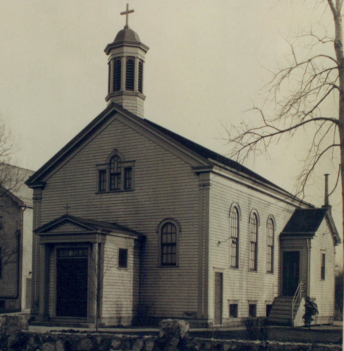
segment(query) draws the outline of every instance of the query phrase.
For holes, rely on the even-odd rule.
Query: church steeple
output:
[[[144,117],[144,101],[146,97],[143,93],[143,79],[145,55],[149,48],[141,42],[137,33],[130,29],[128,23],[128,15],[135,10],[130,10],[127,3],[127,9],[120,15],[126,15],[126,24],[122,30],[118,32],[113,43],[107,45],[105,52],[109,57],[108,63],[109,67],[108,88],[108,94],[105,100],[109,103],[114,102],[122,106],[129,111],[140,117]]]

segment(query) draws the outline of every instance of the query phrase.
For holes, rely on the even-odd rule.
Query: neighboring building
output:
[[[27,310],[31,310],[31,291],[32,257],[32,237],[33,209],[32,198],[33,192],[23,182],[35,172],[21,168],[6,164],[0,164],[0,272],[0,312]]]
[[[332,219],[330,205],[317,209],[241,165],[178,135],[144,118],[143,77],[145,54],[148,50],[133,30],[126,26],[104,50],[109,57],[109,83],[106,109],[28,180],[27,185],[34,190],[33,297],[32,311],[38,322],[94,322],[98,304],[100,320],[105,325],[129,325],[136,315],[138,306],[151,312],[155,318],[188,318],[193,325],[235,325],[248,316],[265,316],[272,309],[280,322],[290,323],[291,298],[302,281],[300,297],[310,296],[316,297],[319,308],[318,324],[333,322],[335,249],[340,240]],[[289,315],[284,320],[276,310],[281,301],[287,308]]]

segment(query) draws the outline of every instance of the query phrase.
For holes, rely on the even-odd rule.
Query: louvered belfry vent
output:
[[[112,92],[111,91],[111,79],[112,71],[111,69],[112,63],[111,60],[108,64],[109,68],[108,85],[108,93]]]
[[[116,60],[115,62],[114,73],[114,91],[120,91],[121,87],[121,62],[120,60]]]
[[[142,61],[139,62],[138,75],[138,89],[140,93],[143,93],[143,65]]]
[[[126,71],[126,90],[130,90],[133,91],[134,89],[134,66],[135,68],[134,61],[135,63],[134,59],[130,58],[127,60]]]

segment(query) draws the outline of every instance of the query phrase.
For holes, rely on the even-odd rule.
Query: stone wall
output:
[[[205,351],[254,350],[259,350],[274,351],[278,350],[293,351],[299,350],[328,351],[338,351],[343,349],[340,345],[322,345],[270,342],[227,340],[204,339],[200,338],[190,338],[187,336],[189,328],[188,323],[184,321],[170,320],[165,320],[160,322],[160,332],[159,336],[136,336],[132,335],[128,336],[116,334],[71,332],[56,333],[52,332],[48,333],[37,333],[29,332],[27,319],[23,316],[0,316],[0,350],[5,351],[13,350],[28,351],[116,351],[124,350],[129,351],[172,351],[177,350],[196,351],[207,350]]]

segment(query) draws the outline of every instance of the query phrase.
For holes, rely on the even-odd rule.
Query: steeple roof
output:
[[[140,39],[137,33],[128,27],[126,26],[125,25],[124,29],[120,30],[117,34],[115,38],[114,43],[119,43],[123,44],[128,43],[140,43]]]

